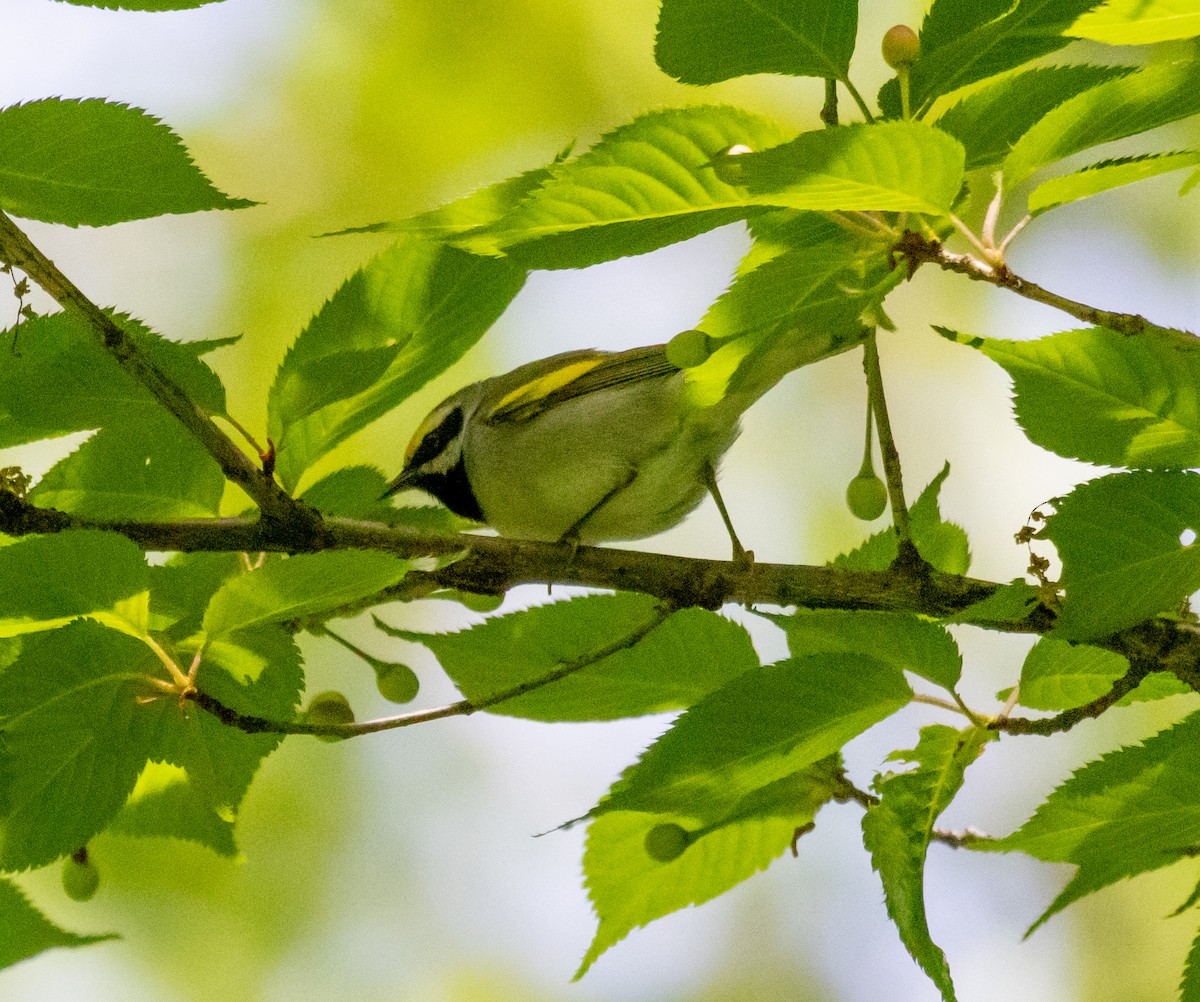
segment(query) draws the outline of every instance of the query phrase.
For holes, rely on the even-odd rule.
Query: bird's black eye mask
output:
[[[462,407],[456,407],[449,412],[438,426],[424,435],[406,463],[406,469],[417,470],[441,454],[449,444],[461,433],[464,422]]]

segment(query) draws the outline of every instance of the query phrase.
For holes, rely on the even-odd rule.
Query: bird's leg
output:
[[[631,467],[625,479],[617,484],[608,491],[579,519],[560,537],[560,542],[570,542],[572,546],[572,558],[579,545],[579,534],[583,526],[606,504],[615,496],[625,489],[636,479],[638,471],[635,467]]]
[[[714,468],[711,463],[705,463],[703,469],[707,487],[716,504],[732,543],[732,562],[748,567],[754,565],[754,552],[745,549],[740,542],[735,531],[729,514],[719,490]]]

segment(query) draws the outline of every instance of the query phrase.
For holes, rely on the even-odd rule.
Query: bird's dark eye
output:
[[[441,454],[446,448],[462,431],[464,420],[462,407],[454,407],[437,426],[424,435],[405,464],[407,469],[417,470]]]

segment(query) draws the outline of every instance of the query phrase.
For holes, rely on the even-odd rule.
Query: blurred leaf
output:
[[[1082,15],[1064,34],[1086,38],[1112,45],[1142,45],[1200,36],[1200,12],[1194,0],[1108,0],[1103,5]]]
[[[184,714],[178,700],[162,698],[147,680],[162,675],[162,666],[145,643],[87,620],[79,620],[61,629],[26,637],[19,658],[0,675],[0,729],[9,766],[8,810],[0,832],[0,867],[13,870],[43,865],[76,850],[107,825],[123,805],[147,759],[153,755],[159,732]]]
[[[831,772],[839,764],[835,758],[793,774],[748,795],[728,819],[716,826],[700,831],[679,857],[664,863],[651,857],[644,848],[648,832],[658,825],[678,823],[674,815],[618,811],[601,815],[590,822],[583,862],[587,890],[600,921],[597,932],[574,978],[581,978],[600,955],[634,929],[676,910],[712,899],[760,871],[789,847],[802,827],[811,823],[818,808],[832,796]]]
[[[948,212],[961,191],[965,159],[962,145],[946,132],[920,122],[903,121],[808,131],[789,143],[736,158],[752,202],[795,209],[863,211],[870,210],[909,211],[938,215]]]
[[[857,3],[841,0],[663,0],[659,17],[655,50],[656,61],[664,72],[687,84],[711,84],[744,74],[775,73],[846,80],[857,33]]]
[[[1072,644],[1046,635],[1037,641],[1027,655],[1022,668],[1019,691],[1020,705],[1037,710],[1059,711],[1083,705],[1108,693],[1113,683],[1129,669],[1129,661],[1112,651],[1084,644]],[[1192,691],[1174,676],[1158,673],[1149,676],[1135,689],[1120,700],[1119,705],[1158,698]]]
[[[944,337],[977,348],[1008,371],[1014,382],[1016,419],[1033,443],[1063,456],[1102,465],[1165,468],[1185,468],[1200,465],[1200,352],[1185,350],[1176,332],[1149,329],[1134,338],[1101,328],[1073,330],[1026,342],[974,337],[935,327]]]
[[[211,598],[203,617],[203,628],[210,638],[251,627],[329,613],[355,601],[375,595],[405,576],[410,562],[386,553],[370,551],[344,550],[290,556],[286,559],[269,561],[262,566],[226,581]]]
[[[170,129],[140,109],[96,99],[69,100],[50,98],[0,109],[0,209],[17,216],[53,223],[98,226],[171,213],[184,213],[217,208],[239,208],[256,204],[245,199],[233,199],[214,188],[192,161],[185,147]]]
[[[958,139],[966,148],[966,170],[1000,163],[1017,140],[1051,110],[1072,97],[1104,82],[1134,71],[1135,67],[1076,65],[1037,67],[987,84],[941,114],[936,121],[936,126]]]
[[[278,449],[277,473],[288,490],[295,488],[307,467],[345,439],[391,409],[459,359],[497,319],[523,284],[524,272],[502,259],[480,257],[413,237],[405,237],[347,280],[294,342],[277,373],[268,397],[268,429]]]
[[[1099,5],[1100,0],[934,0],[920,30],[921,52],[910,72],[912,109],[918,117],[926,112],[937,97],[1012,68],[1063,47],[1072,40],[1061,34],[1084,12]],[[898,82],[893,78],[880,90],[879,103],[889,117],[898,118],[901,112]]]
[[[1200,113],[1200,61],[1184,60],[1151,64],[1136,72],[1098,85],[1051,110],[1016,142],[1003,162],[1003,188],[1010,192],[1041,168],[1088,148],[1140,133]]]
[[[64,2],[80,6],[96,7],[111,10],[127,10],[132,11],[155,12],[195,9],[208,4],[223,1],[221,0],[62,0]]]
[[[1200,151],[1186,150],[1169,153],[1153,154],[1110,160],[1090,165],[1072,174],[1049,179],[1036,187],[1029,197],[1028,207],[1031,214],[1036,215],[1055,207],[1168,172],[1200,164]]]
[[[1179,1002],[1200,1002],[1200,933],[1193,941],[1186,960],[1179,995]]]
[[[0,336],[0,352],[5,362],[0,368],[0,448],[96,428],[119,421],[136,426],[165,412],[156,399],[120,367],[111,354],[102,349],[84,321],[70,313],[34,317]],[[224,388],[215,373],[198,357],[197,346],[165,340],[138,322],[122,315],[111,316],[135,341],[207,414],[225,415]]]
[[[686,707],[760,662],[743,627],[703,609],[680,609],[632,644],[554,683],[488,708],[489,712],[541,720],[608,720]],[[534,681],[576,661],[586,660],[621,637],[633,635],[660,616],[657,600],[643,595],[624,593],[581,597],[494,618],[468,630],[447,634],[429,634],[383,628],[390,634],[428,646],[467,699],[478,702],[523,683]]]
[[[0,968],[8,967],[22,960],[54,947],[76,947],[117,938],[114,934],[92,935],[80,935],[66,931],[52,922],[31,904],[19,888],[9,880],[0,878],[0,929],[4,930],[0,938]]]
[[[462,245],[481,253],[503,252],[530,268],[574,268],[657,249],[765,210],[748,202],[742,190],[722,181],[711,164],[716,155],[738,143],[758,150],[782,142],[783,134],[772,122],[747,112],[724,106],[700,106],[649,112],[605,135],[590,151],[553,167],[549,179],[498,221],[463,238]]]
[[[1200,786],[1194,781],[1200,766],[1200,714],[1195,713],[1138,745],[1120,749],[1086,765],[1055,790],[1019,830],[996,843],[998,850],[1024,852],[1044,861],[1073,863],[1079,867],[1074,877],[1028,931],[1032,931],[1069,904],[1114,882],[1191,857],[1200,838]]]
[[[987,598],[973,604],[953,615],[945,618],[946,622],[963,623],[1016,622],[1025,619],[1035,608],[1040,599],[1040,594],[1038,588],[1020,579],[1001,586]]]
[[[999,735],[976,727],[963,732],[944,725],[922,727],[918,746],[910,751],[897,751],[888,756],[889,760],[914,763],[917,767],[909,772],[881,775],[873,785],[880,802],[868,808],[863,818],[863,840],[882,881],[888,914],[896,925],[906,948],[938,988],[944,1000],[951,1002],[956,998],[944,954],[931,939],[926,918],[923,881],[926,856],[935,821],[961,788],[964,771],[982,752],[984,743]]]
[[[1200,544],[1181,539],[1186,530],[1200,531],[1200,474],[1143,472],[1106,476],[1078,486],[1071,494],[1055,502],[1056,510],[1038,536],[1053,541],[1063,565],[1061,583],[1067,595],[1054,627],[1055,635],[1068,640],[1086,640],[1108,635],[1161,613],[1172,611],[1200,586]]]
[[[690,708],[628,769],[593,813],[630,810],[673,814],[704,825],[721,820],[749,793],[833,754],[852,738],[907,704],[912,694],[901,672],[870,657],[830,654],[790,659],[740,674]]]
[[[928,562],[937,570],[952,574],[965,574],[970,564],[969,544],[964,530],[956,524],[942,521],[937,494],[951,471],[947,462],[913,504],[909,510],[912,540],[922,558]],[[853,551],[839,555],[829,565],[854,570],[882,571],[888,568],[898,555],[897,537],[894,528],[888,527],[873,535]]]
[[[962,659],[953,637],[938,623],[902,613],[812,609],[799,611],[791,615],[767,615],[770,619],[786,631],[790,653],[795,657],[819,654],[838,653],[867,656],[904,671],[909,671],[951,691],[957,684],[961,675]]]
[[[71,454],[56,464],[42,477],[28,495],[31,502],[91,519],[169,520],[217,515],[225,483],[222,471],[205,449],[165,410],[147,413],[136,425],[120,423],[103,428]]]
[[[149,578],[144,555],[134,542],[115,533],[87,530],[73,530],[50,535],[26,537],[0,548],[0,637],[58,627],[77,617],[109,610],[122,601],[145,592]]]

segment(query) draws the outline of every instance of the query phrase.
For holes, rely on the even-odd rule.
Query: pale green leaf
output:
[[[1200,589],[1200,543],[1193,538],[1200,529],[1200,475],[1190,473],[1137,472],[1108,476],[1080,485],[1070,495],[1055,502],[1056,510],[1039,535],[1053,542],[1063,563],[1061,584],[1067,594],[1055,626],[1055,634],[1067,640],[1085,640],[1102,637],[1156,615],[1176,610],[1187,596]]]
[[[1069,331],[1030,341],[1012,341],[968,336],[941,328],[934,328],[949,339],[975,347],[1006,369],[1014,381],[1016,418],[1032,442],[1063,456],[1102,465],[1159,468],[1187,468],[1200,465],[1200,351],[1187,350],[1191,337],[1152,328],[1133,338],[1098,327]]]
[[[1174,62],[1152,63],[1139,71],[1099,85],[1065,102],[1049,112],[1017,141],[1003,162],[1003,185],[1005,190],[1012,190],[1042,168],[1088,148],[1141,133],[1200,112],[1200,61],[1188,59]]]
[[[1200,5],[1194,0],[1108,0],[1103,5],[1082,15],[1064,34],[1090,39],[1112,45],[1142,45],[1200,36]]]
[[[115,817],[108,830],[134,836],[182,839],[206,846],[218,854],[230,858],[237,856],[233,821],[218,811],[199,794],[181,767],[151,761],[145,767],[124,807]]]
[[[305,470],[332,448],[391,409],[459,359],[498,318],[523,284],[524,272],[503,259],[479,257],[415,237],[405,237],[347,280],[294,342],[278,371],[268,397],[268,430],[278,450],[277,473],[286,487],[294,490]]]
[[[232,199],[215,188],[193,162],[177,136],[157,119],[139,109],[98,99],[69,100],[49,98],[0,109],[0,208],[13,215],[48,222],[97,226],[171,213],[184,213],[217,208],[240,208],[255,204],[245,199]]]
[[[598,814],[620,809],[678,815],[703,825],[722,820],[747,794],[837,752],[846,742],[906,704],[912,694],[901,672],[870,657],[830,654],[791,659],[742,673],[683,713],[669,730],[627,772],[595,810]]]
[[[285,559],[275,559],[228,581],[211,597],[203,618],[203,629],[210,638],[269,623],[277,623],[330,613],[353,602],[376,595],[402,578],[409,568],[409,561],[381,552],[345,550],[291,556]]]
[[[839,79],[846,79],[857,31],[857,4],[839,0],[663,0],[659,17],[655,53],[660,69],[684,83],[707,85],[745,74],[772,73]]]
[[[903,121],[808,131],[789,143],[737,158],[752,202],[786,208],[828,211],[909,211],[939,215],[948,212],[959,194],[963,183],[965,152],[958,140],[936,128],[919,122]]]
[[[1138,745],[1120,749],[1086,765],[1055,790],[1019,830],[996,843],[996,849],[1022,851],[1045,861],[1074,863],[1079,867],[1074,877],[1034,925],[1033,929],[1074,901],[1115,882],[1192,856],[1200,835],[1200,785],[1194,781],[1200,768],[1200,714],[1194,714]]]
[[[1019,695],[1021,705],[1032,709],[1058,711],[1081,706],[1108,693],[1114,681],[1128,671],[1129,663],[1125,658],[1111,651],[1084,644],[1073,644],[1045,635],[1029,651],[1022,666]],[[1118,704],[1163,697],[1190,691],[1182,682],[1172,676],[1160,673],[1150,675]]]
[[[1186,961],[1182,980],[1180,985],[1179,1002],[1200,1002],[1200,934],[1198,934],[1190,947]]]
[[[81,935],[67,931],[52,922],[31,904],[16,884],[7,879],[0,878],[0,950],[0,968],[4,968],[54,947],[77,947],[116,938],[115,934]]]
[[[1161,174],[1200,164],[1200,151],[1189,150],[1160,154],[1147,154],[1142,156],[1110,160],[1091,165],[1071,174],[1050,179],[1038,185],[1029,196],[1028,207],[1031,214],[1036,215],[1053,208]]]
[[[607,720],[687,707],[744,671],[760,664],[744,628],[711,612],[694,608],[679,610],[630,645],[534,691],[489,707],[489,712],[545,720]],[[516,686],[532,682],[568,665],[585,661],[624,636],[633,637],[660,618],[657,599],[632,593],[577,598],[494,618],[468,630],[447,634],[428,634],[386,629],[391,634],[429,646],[446,672],[469,700],[478,703]]]
[[[783,132],[768,120],[728,106],[701,106],[650,112],[607,134],[589,151],[552,168],[549,180],[496,222],[462,238],[461,245],[482,253],[504,252],[526,266],[536,268],[582,267],[619,257],[648,252],[765,210],[747,200],[743,189],[724,182],[710,163],[720,152],[738,143],[759,150],[783,142]]]

